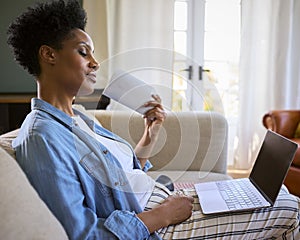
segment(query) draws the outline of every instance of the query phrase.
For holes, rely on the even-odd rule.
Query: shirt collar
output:
[[[64,112],[58,109],[52,105],[45,101],[37,98],[33,98],[31,101],[31,106],[32,110],[39,110],[45,112],[53,117],[64,125],[71,129],[75,127],[76,123],[75,119],[74,119]],[[93,128],[96,133],[106,137],[108,137],[115,140],[126,143],[128,146],[128,143],[121,138],[109,131],[101,127],[95,129],[94,121],[90,119],[82,113],[81,112],[76,110],[77,109],[73,109],[73,110],[75,114],[80,116],[88,125],[92,130]]]
[[[62,111],[58,109],[52,105],[45,101],[37,98],[33,98],[31,101],[31,109],[34,110],[40,110],[49,114],[55,118],[59,121],[70,127],[73,127],[74,123],[75,125],[74,121],[69,115]]]

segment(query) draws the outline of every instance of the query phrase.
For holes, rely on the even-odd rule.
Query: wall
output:
[[[8,27],[11,22],[29,6],[38,1],[36,0],[1,0],[0,5],[0,69],[1,73],[0,80],[0,93],[30,93],[36,91],[36,86],[34,78],[30,75],[21,67],[14,61],[12,53],[8,46],[6,42],[7,38],[6,32]],[[45,2],[47,0],[38,0],[41,2]]]

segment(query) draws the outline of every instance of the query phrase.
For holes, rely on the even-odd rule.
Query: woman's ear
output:
[[[39,50],[39,57],[41,61],[48,63],[52,65],[54,65],[56,62],[56,53],[54,49],[49,46],[45,45],[42,45]]]

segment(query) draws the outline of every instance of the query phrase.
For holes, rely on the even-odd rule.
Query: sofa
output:
[[[227,165],[227,133],[228,135],[227,123],[224,117],[218,113],[208,112],[181,112],[179,113],[168,113],[168,116],[160,132],[160,139],[154,149],[154,153],[150,160],[154,166],[148,174],[155,179],[162,174],[169,176],[175,182],[175,187],[190,186],[191,183],[215,180],[231,179],[226,173]],[[0,223],[0,239],[10,240],[21,239],[52,239],[68,239],[64,229],[47,207],[30,184],[25,175],[15,160],[15,153],[11,147],[11,143],[18,133],[18,129],[0,136],[0,214],[1,218]],[[77,106],[77,109],[84,111],[106,128],[116,133],[127,140],[134,146],[142,135],[144,126],[143,119],[140,114],[124,111],[117,111],[91,110],[87,111]]]
[[[276,132],[297,143],[298,144],[298,148],[290,168],[285,179],[284,183],[292,194],[300,197],[300,110],[274,110],[270,111],[264,115],[262,120],[263,124],[266,128]]]

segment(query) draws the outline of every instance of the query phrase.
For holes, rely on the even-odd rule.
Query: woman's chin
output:
[[[93,93],[95,89],[93,88],[83,88],[85,89],[81,88],[80,88],[76,95],[76,96],[80,97],[85,96],[87,96]]]

